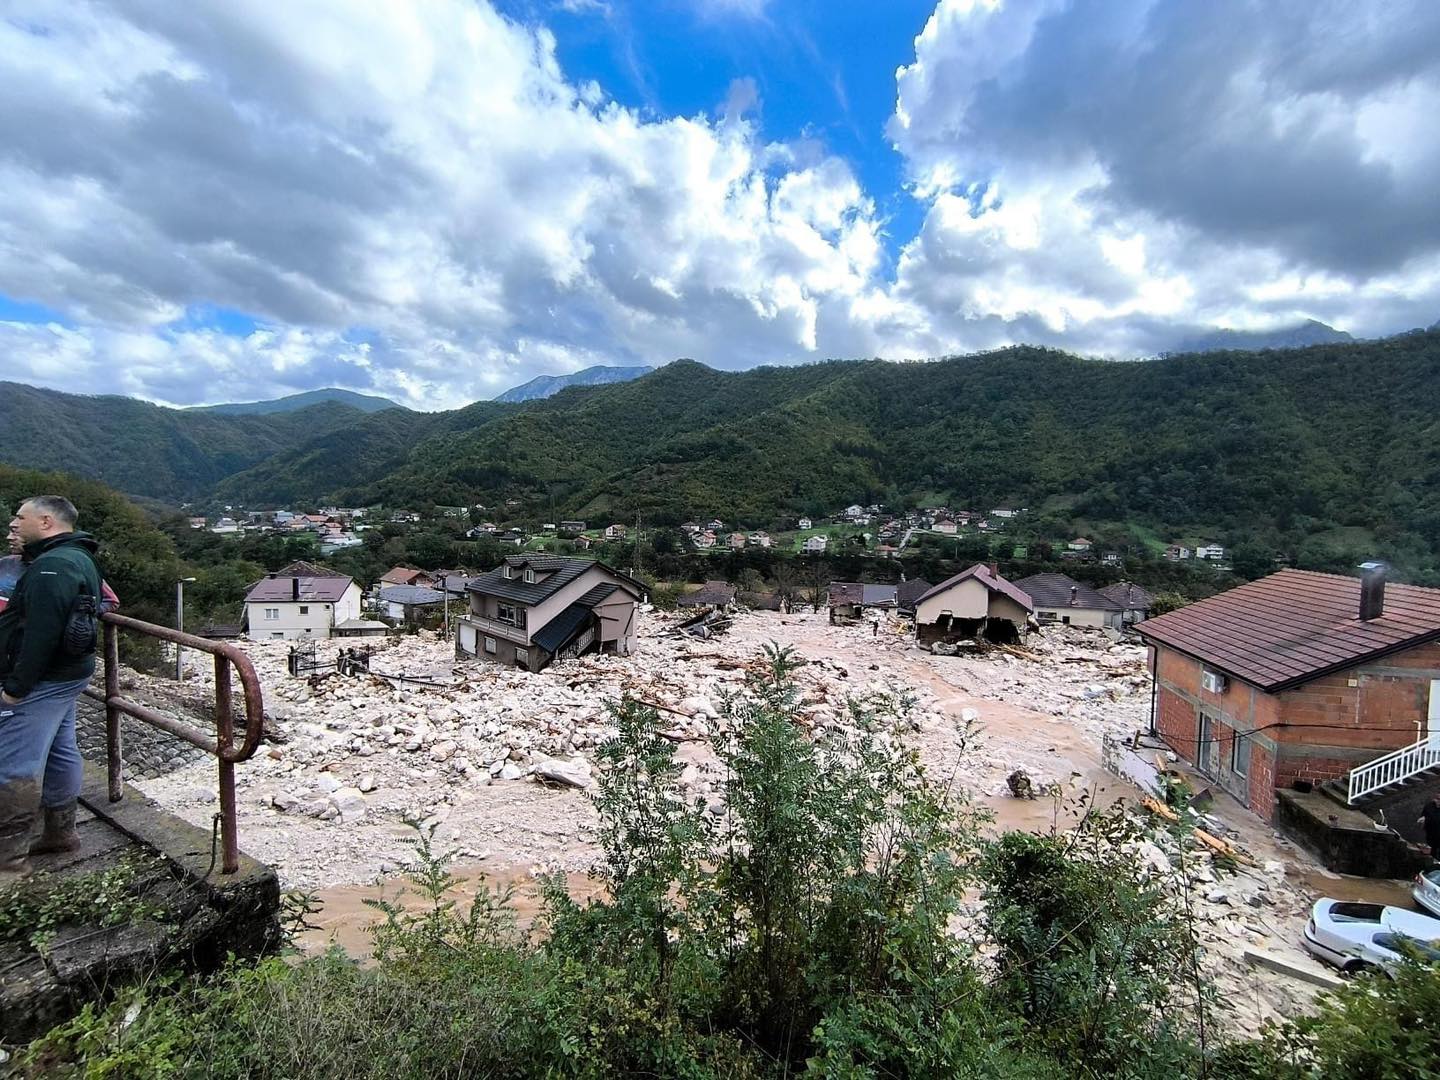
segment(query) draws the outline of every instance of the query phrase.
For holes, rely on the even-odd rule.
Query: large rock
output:
[[[368,811],[368,804],[361,791],[354,787],[343,787],[330,795],[329,803],[333,807],[343,823],[349,823],[363,819]]]
[[[572,762],[554,758],[545,758],[535,764],[533,772],[536,777],[545,782],[586,790],[591,787],[593,782],[588,763],[583,757]]]

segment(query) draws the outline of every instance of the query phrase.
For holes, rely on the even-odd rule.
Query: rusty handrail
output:
[[[219,793],[223,874],[233,873],[239,868],[234,777],[234,765],[252,757],[263,734],[263,699],[258,676],[249,658],[234,645],[213,641],[108,611],[100,616],[104,634],[104,692],[86,689],[84,694],[105,704],[106,711],[107,759],[110,802],[120,802],[123,793],[120,715],[127,715],[169,733],[217,757],[219,769]],[[215,656],[215,736],[121,696],[119,690],[118,629],[128,630]],[[242,742],[235,746],[231,666],[239,673],[245,701],[245,724]]]

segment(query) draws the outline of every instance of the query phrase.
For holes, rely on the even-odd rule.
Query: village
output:
[[[336,940],[363,951],[366,899],[406,865],[417,822],[470,874],[526,887],[540,872],[564,872],[579,890],[594,859],[595,748],[614,732],[610,708],[626,697],[655,708],[685,767],[683,785],[716,816],[726,813],[711,737],[768,644],[792,647],[802,661],[803,721],[812,733],[850,723],[849,701],[898,702],[897,735],[994,818],[992,829],[1068,830],[1086,806],[1123,800],[1142,816],[1175,817],[1169,785],[1191,793],[1177,807],[1197,821],[1195,842],[1145,845],[1136,855],[1168,874],[1179,868],[1204,927],[1204,964],[1223,989],[1229,1022],[1241,1032],[1300,1009],[1337,976],[1305,952],[1305,928],[1317,895],[1409,904],[1404,880],[1427,862],[1410,839],[1347,804],[1346,780],[1411,743],[1429,697],[1430,640],[1440,634],[1440,591],[1392,585],[1388,610],[1383,567],[1368,567],[1365,580],[1288,570],[1152,620],[1149,594],[1134,582],[1096,591],[1060,573],[1009,581],[981,562],[937,584],[830,582],[824,602],[751,606],[736,585],[714,580],[684,594],[672,613],[651,606],[642,583],[597,560],[518,552],[487,573],[453,577],[397,566],[370,587],[302,562],[259,581],[246,597],[248,636],[238,638],[265,685],[267,743],[239,773],[239,829],[246,851],[278,868],[286,887],[312,891],[325,903],[310,945]],[[212,766],[203,760],[139,783],[161,806],[202,825],[213,811]],[[1385,705],[1384,724],[1354,722],[1340,735],[1314,716],[1353,717],[1360,699]],[[1323,660],[1285,656],[1284,637],[1334,638]],[[1377,782],[1364,811],[1385,798],[1415,799],[1406,783]],[[208,671],[188,670],[186,688],[204,693]],[[1343,635],[1330,631],[1342,605],[1354,610]],[[165,681],[132,674],[133,686]]]

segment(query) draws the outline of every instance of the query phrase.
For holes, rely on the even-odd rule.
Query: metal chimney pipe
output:
[[[1359,617],[1364,622],[1383,616],[1387,566],[1383,563],[1375,560],[1360,564],[1361,576],[1360,604]]]
[[[1078,586],[1071,585],[1070,590],[1070,606],[1075,607],[1078,603]]]
[[[292,601],[298,601],[300,598],[300,581],[298,576],[291,578],[292,586]]]

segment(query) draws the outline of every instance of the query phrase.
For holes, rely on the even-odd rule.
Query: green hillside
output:
[[[512,406],[486,401],[452,413],[424,414],[393,410],[364,416],[332,406],[274,417],[208,417],[113,399],[82,399],[19,387],[0,408],[0,420],[20,416],[29,433],[5,443],[0,454],[19,463],[83,472],[135,493],[202,491],[252,505],[313,501],[518,505],[512,517],[556,514],[676,523],[700,512],[761,525],[789,515],[825,513],[857,500],[903,504],[926,496],[977,509],[1012,503],[1071,522],[1122,523],[1153,537],[1208,535],[1292,555],[1311,543],[1333,551],[1372,536],[1374,552],[1433,574],[1440,537],[1440,331],[1369,342],[1326,343],[1302,349],[1173,356],[1139,364],[1086,360],[1051,350],[1022,348],[924,363],[852,361],[726,373],[681,360],[629,383],[564,391],[549,399]]]
[[[202,410],[170,409],[124,397],[71,395],[15,383],[0,383],[0,461],[22,468],[65,471],[97,479],[128,494],[178,501],[207,495],[223,479],[320,434],[343,429],[365,415],[346,405],[326,403],[279,414],[230,416]]]

